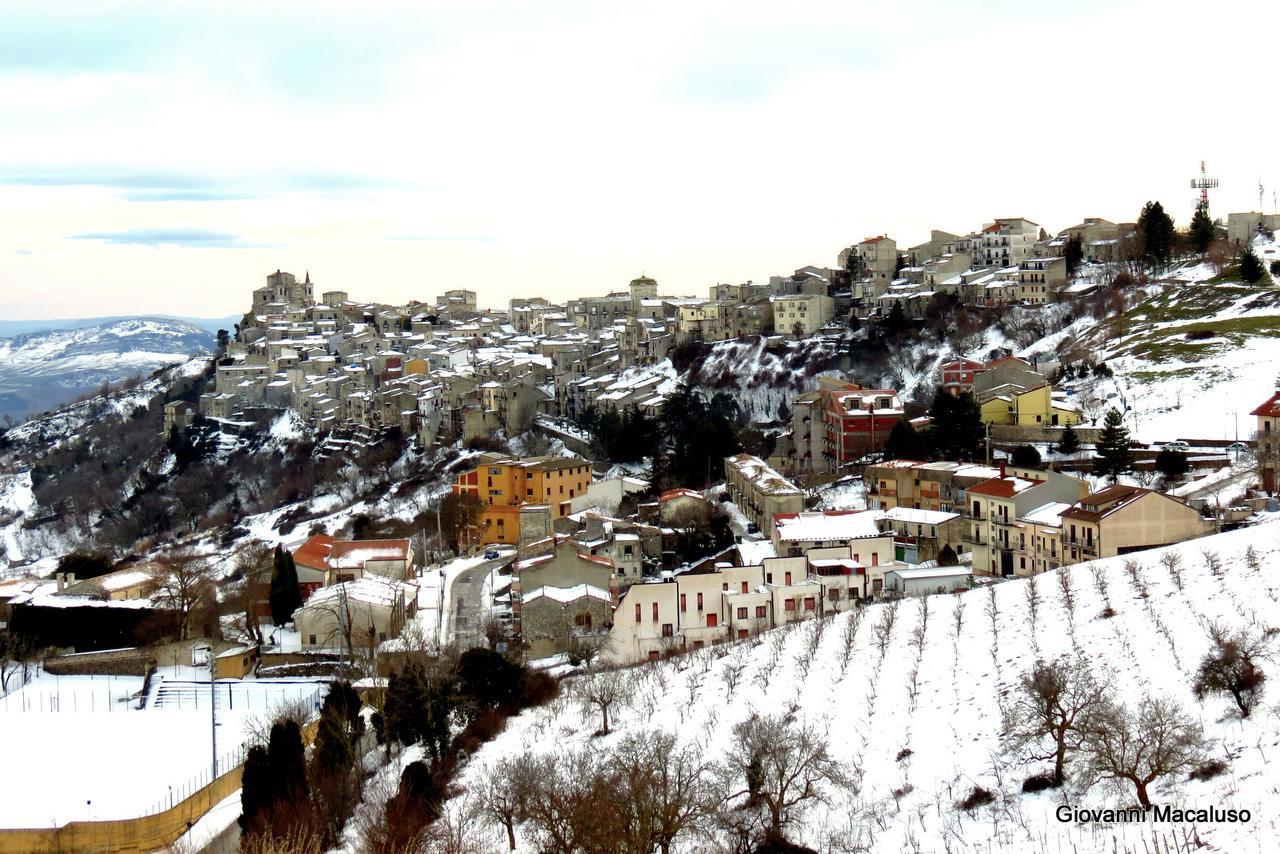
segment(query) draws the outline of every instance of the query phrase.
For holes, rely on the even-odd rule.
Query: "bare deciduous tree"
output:
[[[1198,700],[1210,694],[1221,693],[1231,694],[1242,717],[1247,718],[1256,704],[1261,700],[1266,676],[1258,661],[1268,656],[1267,638],[1247,629],[1232,633],[1220,626],[1211,626],[1210,631],[1212,646],[1200,664],[1192,687]]]
[[[516,850],[515,828],[528,819],[530,800],[536,796],[538,787],[544,783],[545,763],[527,752],[503,759],[491,767],[475,791],[478,805],[483,815],[502,827],[507,835],[510,850]]]
[[[1079,749],[1089,716],[1105,702],[1107,686],[1095,680],[1084,661],[1071,662],[1060,661],[1049,663],[1038,661],[1030,672],[1022,678],[1013,708],[1015,727],[1013,734],[1014,744],[1027,752],[1027,759],[1034,761],[1053,760],[1053,783],[1055,787],[1063,785],[1068,754]]]
[[[213,600],[212,569],[204,559],[189,552],[174,552],[158,560],[152,574],[157,588],[152,599],[159,605],[173,609],[178,615],[178,640],[187,640],[190,636],[192,617],[197,608]]]
[[[626,671],[615,670],[600,670],[580,676],[575,686],[576,692],[586,713],[599,712],[602,717],[602,725],[599,734],[606,734],[610,732],[609,718],[610,710],[630,697],[633,689],[631,677]]]
[[[629,734],[615,750],[610,761],[623,788],[619,800],[627,811],[627,826],[631,844],[627,849],[646,853],[655,849],[668,854],[678,839],[692,833],[709,831],[721,799],[719,787],[711,766],[702,759],[701,751],[694,745],[679,745],[675,736],[666,732]]]
[[[773,715],[764,717],[754,716],[735,726],[733,746],[720,767],[721,778],[730,794],[726,802],[745,796],[743,807],[763,815],[765,838],[772,841],[785,840],[784,831],[806,807],[815,802],[828,803],[833,790],[852,785],[851,779],[827,751],[826,740],[814,728],[798,724],[791,716]]]
[[[1178,704],[1170,699],[1146,697],[1134,711],[1109,701],[1091,715],[1086,726],[1083,747],[1089,779],[1132,783],[1140,805],[1145,809],[1151,806],[1148,788],[1158,779],[1192,770],[1204,760],[1205,740],[1201,726],[1190,718]]]

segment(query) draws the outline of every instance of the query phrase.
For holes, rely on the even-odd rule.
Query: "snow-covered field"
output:
[[[0,699],[0,723],[6,768],[22,768],[21,778],[11,775],[0,802],[0,827],[36,828],[54,826],[77,820],[133,817],[165,809],[208,782],[212,764],[211,721],[208,684],[171,683],[169,700],[138,711],[135,696],[142,688],[142,677],[55,676],[43,672],[26,686]],[[314,698],[322,688],[314,681],[265,682],[223,680],[217,684],[217,741],[220,771],[239,763],[245,739],[280,706],[303,697]],[[158,697],[166,685],[162,681],[151,690]],[[189,668],[181,668],[180,676],[187,676]]]
[[[595,738],[600,716],[577,703],[571,680],[552,705],[522,714],[474,757],[463,778],[473,784],[496,760],[523,751],[550,753],[607,748],[629,733],[667,729],[714,761],[731,747],[734,725],[754,714],[788,713],[826,734],[829,750],[859,785],[807,810],[788,836],[823,851],[1134,851],[1191,831],[1212,851],[1271,852],[1280,836],[1280,818],[1271,806],[1280,787],[1280,776],[1269,763],[1280,746],[1280,665],[1269,660],[1266,699],[1248,721],[1234,715],[1229,698],[1194,699],[1190,679],[1209,646],[1206,628],[1215,622],[1230,626],[1280,627],[1280,521],[1268,523],[1130,557],[1141,566],[1135,577],[1119,558],[1063,569],[1072,589],[1069,608],[1056,571],[1035,579],[1036,617],[1030,615],[1028,580],[1013,581],[959,595],[941,595],[898,603],[883,658],[874,636],[894,606],[883,604],[630,670],[632,696],[612,714],[616,732]],[[1081,655],[1097,677],[1111,679],[1115,699],[1131,705],[1148,696],[1174,698],[1202,724],[1211,742],[1210,754],[1229,763],[1226,773],[1204,782],[1161,778],[1151,789],[1155,802],[1250,809],[1251,824],[1077,826],[1056,821],[1053,811],[1070,790],[1021,794],[1022,781],[1045,765],[1025,762],[1005,747],[1003,714],[1035,660]],[[1077,806],[1126,806],[1134,792],[1097,785],[1070,798]],[[967,812],[954,805],[977,785],[995,793],[995,803]],[[1181,556],[1181,584],[1177,584],[1159,560],[1166,552]],[[1251,545],[1262,559],[1259,572],[1249,568],[1243,554]],[[1220,556],[1222,571],[1214,575],[1203,551]],[[524,837],[521,850],[534,850]]]

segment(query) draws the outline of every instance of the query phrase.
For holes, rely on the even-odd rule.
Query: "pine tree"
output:
[[[1240,277],[1245,283],[1253,285],[1261,282],[1265,274],[1264,268],[1251,243],[1247,243],[1240,257],[1239,265]]]
[[[1156,266],[1162,266],[1168,263],[1173,250],[1176,234],[1173,222],[1160,203],[1149,201],[1144,205],[1137,223],[1137,234],[1141,242],[1145,259]]]
[[[1084,256],[1082,238],[1079,234],[1068,239],[1064,249],[1064,255],[1068,277],[1072,276],[1083,262]]]
[[[277,626],[282,626],[291,619],[293,614],[302,604],[301,592],[295,563],[291,553],[278,545],[275,554],[268,599],[273,622]]]
[[[1209,216],[1206,204],[1198,203],[1189,228],[1189,239],[1192,247],[1196,253],[1203,255],[1213,242],[1216,236],[1215,228],[1212,220]]]
[[[911,423],[904,418],[895,423],[884,445],[884,455],[885,459],[919,460],[927,456],[924,441]]]
[[[1101,476],[1107,476],[1114,484],[1122,473],[1132,471],[1132,456],[1129,446],[1129,432],[1124,426],[1121,413],[1112,407],[1106,414],[1102,431],[1096,447],[1096,456],[1094,460],[1094,474]]]
[[[1078,452],[1080,447],[1079,438],[1072,424],[1069,421],[1064,428],[1056,448],[1059,454],[1072,455]]]
[[[985,438],[985,428],[981,419],[981,410],[972,394],[967,392],[956,396],[938,388],[929,413],[931,421],[926,444],[939,458],[951,460],[971,460],[980,455]]]
[[[250,748],[243,765],[241,794],[242,812],[238,820],[242,834],[247,836],[262,829],[259,825],[259,816],[269,808],[273,798],[270,786],[271,782],[266,748],[260,745],[255,745]]]
[[[1013,466],[1020,468],[1036,469],[1041,465],[1042,461],[1039,451],[1032,445],[1020,445],[1015,446],[1010,457],[1010,461]]]

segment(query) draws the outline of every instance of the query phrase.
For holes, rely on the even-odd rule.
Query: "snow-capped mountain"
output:
[[[147,374],[161,367],[185,361],[192,355],[213,352],[215,338],[206,330],[187,322],[169,319],[141,317],[117,320],[83,328],[29,333],[9,338],[0,338],[0,414],[20,418],[58,405],[107,383],[115,383],[140,374]]]

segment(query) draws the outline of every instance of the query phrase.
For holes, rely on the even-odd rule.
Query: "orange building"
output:
[[[476,495],[482,507],[479,523],[478,541],[486,543],[518,544],[520,537],[520,507],[526,505],[544,505],[550,508],[552,521],[571,513],[570,503],[572,499],[585,493],[591,482],[591,462],[582,459],[555,457],[512,458],[497,454],[484,454],[479,466],[459,476],[453,487],[455,493]]]

